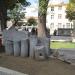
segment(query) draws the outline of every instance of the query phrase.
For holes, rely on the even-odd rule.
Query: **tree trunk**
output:
[[[47,35],[46,22],[47,9],[48,4],[49,0],[39,0],[39,4],[38,17],[38,37],[46,37]]]
[[[1,0],[0,3],[0,13],[1,25],[1,30],[3,31],[6,27],[7,15],[7,10],[6,6],[4,2],[4,0]]]
[[[46,37],[46,15],[42,15],[41,17],[39,14],[38,19],[38,37]]]

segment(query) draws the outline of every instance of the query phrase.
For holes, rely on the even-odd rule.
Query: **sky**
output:
[[[26,0],[33,4],[39,0]],[[64,2],[68,2],[68,0],[63,0]]]
[[[37,14],[38,10],[38,5],[37,7],[38,3],[38,0],[26,0],[32,4],[26,8],[26,13],[27,11],[26,15],[27,17],[30,16],[34,16],[34,17],[39,15]],[[49,0],[52,1],[63,1],[64,3],[68,3],[69,0]]]

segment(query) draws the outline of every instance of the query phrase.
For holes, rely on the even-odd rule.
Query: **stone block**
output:
[[[30,43],[29,41],[30,45],[29,54],[30,58],[34,58],[34,48],[37,44],[37,37],[34,36],[32,37],[29,38]]]
[[[7,40],[5,40],[5,51],[7,55],[13,55],[14,52],[13,47],[13,41]]]
[[[20,56],[21,50],[21,46],[20,41],[13,41],[14,52],[14,56]]]
[[[44,46],[36,46],[34,47],[35,59],[38,60],[45,60],[47,57],[46,53],[45,48]]]
[[[28,51],[29,53],[28,48],[28,39],[22,39],[21,42],[21,57],[27,57],[28,55]]]
[[[38,38],[39,42],[40,40],[40,45],[44,45],[46,52],[47,56],[51,55],[50,54],[50,38]]]

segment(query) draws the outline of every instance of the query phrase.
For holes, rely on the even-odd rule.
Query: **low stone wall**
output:
[[[35,35],[30,35],[29,37],[29,34],[25,31],[21,32],[23,31],[18,31],[14,28],[13,27],[8,30],[4,30],[3,34],[3,38],[5,49],[6,54],[9,55],[19,56],[24,57],[28,57],[29,56],[31,58],[36,58],[38,56],[39,59],[40,53],[38,52],[43,52],[41,54],[43,55],[40,55],[44,57],[44,58],[49,56],[50,54],[50,48],[49,50],[50,44],[50,38],[45,37],[47,38],[39,38]],[[41,47],[42,45],[44,48],[43,50]],[[38,47],[39,45],[40,49]]]

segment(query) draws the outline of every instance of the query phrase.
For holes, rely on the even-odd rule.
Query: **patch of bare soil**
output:
[[[0,53],[0,66],[3,67],[4,67],[14,70],[25,73],[25,74],[34,75],[75,75],[75,66],[73,66],[71,65],[56,59],[53,59],[49,58],[48,60],[42,61],[38,61],[33,59],[27,58],[18,57],[10,56],[5,55],[5,53]]]

